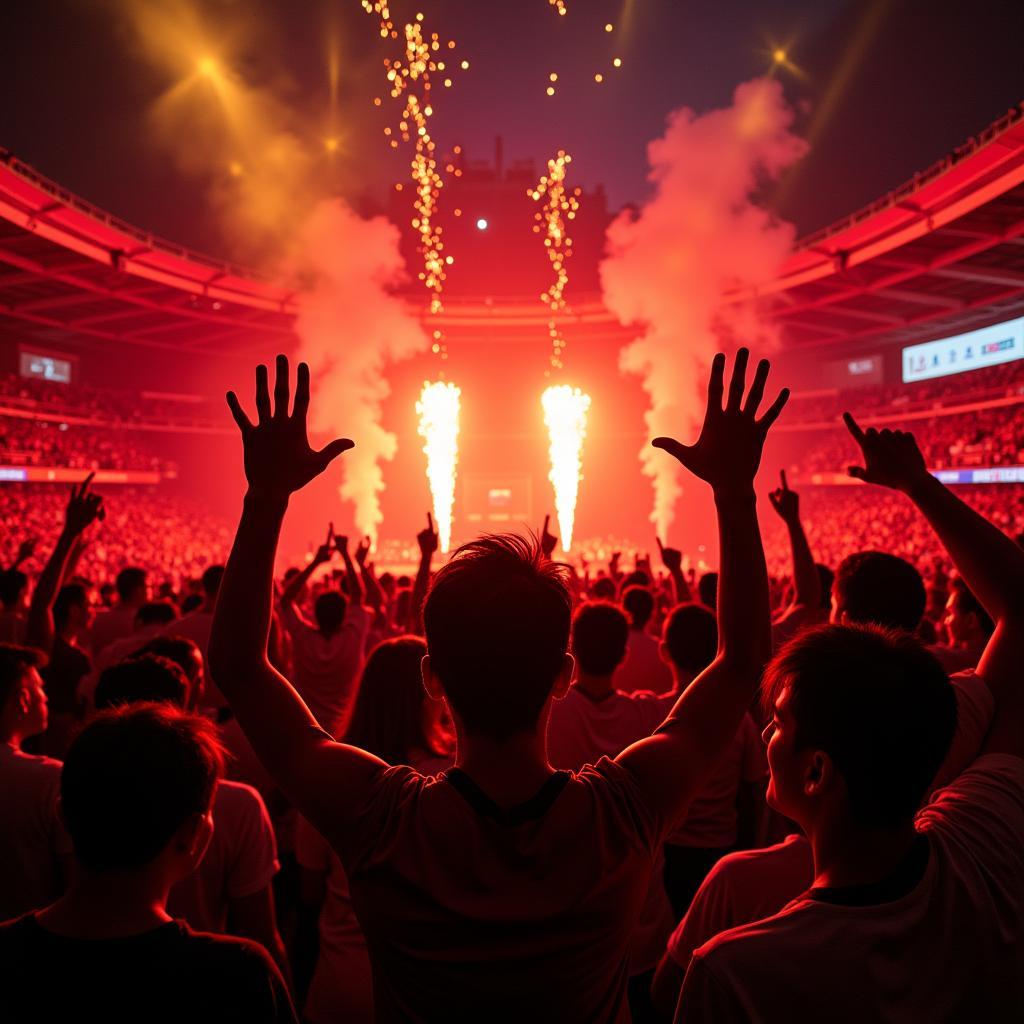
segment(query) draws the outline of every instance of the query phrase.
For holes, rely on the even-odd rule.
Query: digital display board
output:
[[[966,372],[1013,361],[1024,357],[1024,317],[969,332],[917,345],[906,347],[902,350],[902,379],[904,384]]]
[[[72,379],[72,372],[73,366],[71,360],[32,351],[23,348],[20,352],[20,372],[23,377],[43,380],[60,383],[70,383]]]

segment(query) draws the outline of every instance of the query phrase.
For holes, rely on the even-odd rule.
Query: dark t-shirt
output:
[[[136,936],[98,940],[67,938],[41,927],[33,913],[0,925],[0,1016],[6,1022],[92,1020],[108,1022],[133,1021],[287,1022],[295,1024],[296,1016],[280,973],[261,946],[249,941],[193,931],[178,919]]]
[[[78,709],[78,688],[82,680],[91,670],[91,662],[87,655],[58,636],[54,638],[52,653],[48,664],[40,672],[49,704],[50,713],[74,714]]]

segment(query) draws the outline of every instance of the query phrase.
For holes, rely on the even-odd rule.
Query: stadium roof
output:
[[[782,329],[787,347],[926,340],[1024,314],[1024,103],[938,163],[864,209],[803,240],[776,279],[755,296]],[[82,336],[104,341],[192,351],[239,350],[269,341],[286,347],[293,341],[294,293],[250,270],[192,252],[125,223],[68,192],[5,151],[0,151],[0,322],[43,346]],[[504,299],[449,302],[441,325],[454,334],[480,335],[483,326],[512,334],[527,333],[547,321],[547,311],[535,301]],[[595,295],[575,297],[570,321],[589,331],[622,331]],[[751,297],[739,292],[728,301]]]

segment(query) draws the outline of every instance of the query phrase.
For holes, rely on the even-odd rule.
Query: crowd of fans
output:
[[[911,431],[920,436],[922,451],[930,468],[939,469],[1014,466],[1024,465],[1024,402],[1017,404],[992,407],[959,414],[935,416],[913,420],[901,420],[893,416],[886,419],[884,428]],[[800,459],[802,473],[829,473],[842,472],[842,461],[849,453],[849,442],[838,422],[833,429],[815,430],[811,443]]]
[[[248,490],[236,536],[153,490],[126,488],[100,498],[87,481],[71,493],[23,486],[0,491],[0,921],[0,971],[7,1019],[180,1018],[333,1021],[576,1021],[1017,1020],[1024,1005],[1024,755],[1022,486],[949,490],[931,476],[911,435],[865,432],[849,418],[860,486],[794,490],[785,479],[762,499],[763,542],[753,487],[764,441],[788,394],[765,406],[766,362],[746,385],[742,349],[727,387],[722,357],[712,367],[706,422],[695,445],[660,437],[655,444],[713,490],[722,546],[718,572],[702,572],[660,542],[654,555],[593,549],[584,566],[559,565],[549,521],[535,537],[499,536],[471,542],[435,572],[438,535],[430,516],[415,540],[417,569],[406,577],[376,570],[368,542],[327,534],[309,562],[274,577],[276,546],[289,498],[352,445],[341,439],[314,453],[304,440],[309,371],[301,366],[291,415],[287,361],[278,360],[274,415],[266,372],[258,374],[256,423],[228,396],[243,442]]]
[[[57,382],[11,373],[0,373],[0,405],[51,415],[60,414],[89,420],[94,424],[128,427],[142,423],[164,423],[173,426],[221,428],[222,423],[218,408],[202,395],[167,395],[151,392],[145,393],[143,402],[138,391],[124,388],[100,387],[74,382]]]
[[[144,568],[157,589],[180,590],[188,580],[196,580],[209,565],[223,561],[230,544],[230,530],[226,521],[212,514],[202,502],[180,497],[161,487],[118,486],[106,489],[104,518],[81,540],[78,570],[107,595],[111,595],[116,575],[126,564]],[[19,544],[26,539],[37,541],[37,551],[23,565],[30,574],[41,570],[45,549],[51,545],[60,531],[66,499],[66,489],[47,484],[18,484],[0,486],[0,523],[18,525],[18,529],[0,532],[0,563],[9,565],[14,561]]]
[[[178,472],[175,463],[163,457],[144,432],[130,432],[123,429],[78,425],[46,419],[32,419],[0,415],[0,464],[19,466],[56,466],[87,470],[104,469],[156,472],[173,477]]]

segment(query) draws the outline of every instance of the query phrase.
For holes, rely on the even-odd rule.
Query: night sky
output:
[[[646,195],[645,143],[661,133],[667,112],[686,104],[700,112],[728,103],[736,84],[767,71],[773,46],[784,46],[801,73],[780,71],[788,96],[801,112],[797,128],[812,140],[812,150],[772,199],[779,212],[806,234],[865,204],[939,158],[1024,98],[1024,3],[977,0],[568,0],[569,16],[560,19],[545,0],[394,0],[396,21],[424,9],[428,26],[455,40],[471,67],[437,98],[433,129],[440,146],[462,144],[470,157],[490,158],[497,133],[504,137],[506,158],[544,158],[561,147],[573,153],[575,179],[589,187],[603,182],[613,207]],[[120,3],[96,0],[34,0],[5,4],[0,20],[0,144],[77,193],[124,218],[176,241],[224,256],[232,255],[208,207],[206,181],[182,173],[148,132],[147,109],[172,82],[132,44]],[[335,127],[344,140],[336,160],[335,188],[365,208],[381,202],[390,183],[403,177],[404,160],[388,151],[381,130],[390,118],[371,104],[383,91],[382,57],[389,51],[357,0],[211,0],[184,5],[199,11],[213,45],[232,55],[247,77],[268,84],[318,130],[329,121],[326,41],[335,25],[342,62]],[[555,98],[544,93],[550,71],[560,74]],[[612,56],[622,57],[622,69],[611,71]]]

